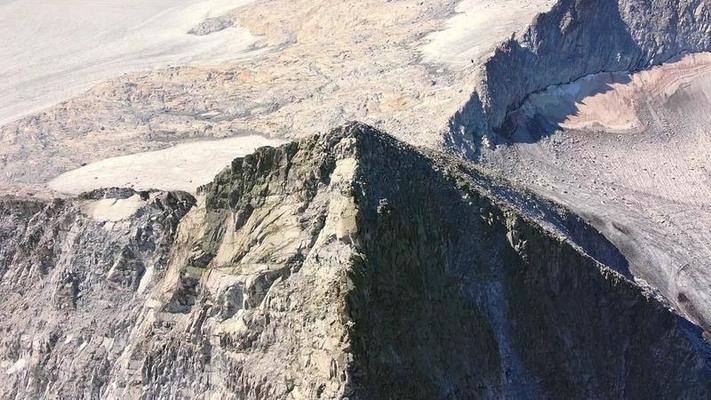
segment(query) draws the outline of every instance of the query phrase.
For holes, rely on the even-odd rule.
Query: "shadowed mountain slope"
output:
[[[0,348],[2,396],[6,398],[223,398],[231,399],[370,398],[704,398],[711,389],[711,355],[699,329],[673,313],[626,278],[626,262],[609,242],[574,215],[491,177],[469,164],[438,153],[422,153],[365,125],[351,124],[331,132],[236,159],[194,198],[188,194],[107,189],[56,203],[6,199],[0,203],[2,296],[8,300],[1,323],[6,335]]]

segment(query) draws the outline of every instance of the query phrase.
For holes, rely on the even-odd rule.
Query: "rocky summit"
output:
[[[193,196],[184,192],[137,192],[125,189],[100,190],[63,200],[4,199],[0,205],[2,287],[1,358],[5,370],[0,391],[3,398],[83,399],[88,398],[323,399],[448,398],[704,398],[711,395],[711,348],[698,329],[632,281],[626,260],[612,244],[579,217],[527,191],[498,179],[472,164],[438,152],[422,152],[366,125],[356,123],[278,147],[264,147],[233,162]]]

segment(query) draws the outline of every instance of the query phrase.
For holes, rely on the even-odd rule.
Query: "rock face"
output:
[[[0,204],[0,238],[3,306],[0,388],[2,398],[218,398],[222,399],[381,398],[703,398],[711,395],[711,349],[695,326],[676,315],[629,280],[624,258],[599,234],[574,215],[494,179],[470,164],[436,153],[422,153],[368,127],[354,123],[331,132],[236,159],[194,198],[181,192],[96,191],[73,200],[49,202],[5,198]]]
[[[3,301],[0,329],[4,332],[0,346],[1,360],[0,397],[21,399],[40,398],[101,398],[112,370],[121,363],[119,357],[130,342],[147,295],[164,272],[178,223],[195,201],[185,193],[139,193],[122,189],[91,192],[73,200],[57,200],[50,202],[4,198],[0,202],[0,270],[2,274],[1,292]]]
[[[711,50],[711,11],[707,0],[684,0],[678,1],[650,0],[561,0],[548,12],[539,14],[524,34],[503,44],[489,60],[482,65],[477,87],[471,98],[450,120],[453,143],[469,153],[476,152],[477,138],[495,132],[501,127],[508,112],[519,106],[526,97],[551,85],[567,83],[587,75],[601,72],[636,71],[659,64],[683,53]]]

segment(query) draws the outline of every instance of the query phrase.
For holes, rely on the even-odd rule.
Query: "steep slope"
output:
[[[483,162],[508,177],[584,216],[623,251],[636,278],[656,288],[680,313],[711,332],[711,275],[708,268],[711,251],[706,235],[711,229],[711,187],[708,166],[711,161],[711,117],[709,113],[711,94],[711,53],[686,56],[681,60],[635,74],[601,74],[587,77],[568,85],[553,87],[528,99],[522,108],[511,114],[509,144],[483,154]]]
[[[639,283],[653,287],[680,312],[707,330],[711,330],[711,299],[708,260],[711,252],[704,234],[710,229],[708,173],[706,167],[711,159],[709,148],[709,52],[711,48],[711,9],[707,0],[560,0],[548,11],[537,16],[526,32],[504,43],[480,68],[473,80],[472,96],[450,120],[450,147],[584,216],[624,252]]]
[[[20,399],[43,398],[57,399],[76,398],[101,398],[109,373],[116,365],[118,356],[131,341],[131,336],[145,300],[145,296],[164,273],[178,223],[195,201],[191,196],[183,193],[137,192],[119,189],[91,192],[77,199],[46,202],[8,198],[0,199],[0,265],[3,306],[0,310],[0,328],[4,332],[0,345],[0,397]]]
[[[478,76],[474,78],[475,86],[472,96],[450,120],[451,141],[454,146],[471,155],[478,153],[479,140],[483,137],[494,142],[498,140],[496,134],[503,124],[508,113],[519,106],[530,95],[553,85],[568,83],[587,75],[603,72],[638,71],[662,63],[682,54],[711,50],[711,10],[707,0],[560,0],[547,12],[537,15],[530,27],[523,34],[504,43],[481,67]]]
[[[628,280],[625,260],[605,239],[575,216],[494,179],[468,164],[437,153],[424,154],[366,126],[351,124],[332,132],[238,158],[199,192],[197,204],[184,214],[193,197],[178,193],[97,192],[59,205],[7,199],[2,204],[2,297],[16,299],[18,306],[4,308],[5,341],[0,358],[7,368],[0,376],[3,398],[232,398],[236,399],[311,398],[704,398],[711,392],[711,353],[698,328],[683,320]],[[18,278],[30,265],[45,265],[26,279]],[[136,260],[153,272],[139,274]],[[68,262],[40,263],[46,258]]]

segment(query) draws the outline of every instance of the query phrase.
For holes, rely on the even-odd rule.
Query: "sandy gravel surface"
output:
[[[72,99],[0,127],[0,186],[42,187],[49,180],[62,173],[105,158],[161,149],[190,139],[231,137],[247,131],[280,138],[292,138],[327,130],[351,120],[359,120],[381,128],[411,143],[438,148],[444,142],[450,116],[468,99],[473,88],[471,75],[478,65],[447,62],[459,55],[469,39],[477,38],[472,45],[483,54],[496,47],[501,39],[524,27],[536,9],[527,2],[522,13],[515,13],[495,32],[490,29],[502,19],[491,1],[420,0],[339,2],[320,0],[266,0],[243,5],[219,20],[235,26],[201,37],[183,33],[197,23],[243,1],[211,0],[217,11],[193,12],[194,4],[184,0],[155,21],[150,16],[166,4],[153,0],[142,4],[146,9],[136,16],[153,22],[120,27],[108,38],[122,44],[120,32],[155,37],[155,42],[130,41],[149,48],[128,48],[127,58],[111,64],[111,73],[153,61],[150,47],[174,48],[179,56],[201,53],[189,59],[199,65],[147,70],[109,79]],[[64,70],[73,70],[74,64],[52,66],[45,63],[41,69],[40,87],[51,79],[72,83]],[[101,8],[114,3],[106,1],[96,3],[79,16],[85,21],[93,15],[120,18]],[[104,55],[104,50],[91,48],[95,42],[88,40],[73,45],[93,55]],[[249,32],[260,51],[244,58],[244,44],[252,43],[242,30]],[[222,57],[239,59],[217,65],[205,65],[201,60],[213,61],[215,46]],[[14,93],[39,93],[29,77]],[[19,22],[3,27],[18,36],[27,31]],[[74,34],[67,29],[55,33],[71,42]],[[457,43],[441,43],[442,35],[460,38]],[[10,99],[7,105],[0,104],[0,113],[13,113]],[[77,37],[104,27],[82,27]],[[15,57],[12,67],[22,64],[32,65],[33,56],[27,62]],[[422,55],[436,48],[437,60]],[[167,28],[173,36],[152,34]],[[12,45],[8,49],[16,53],[21,46]],[[53,97],[55,88],[46,90]]]
[[[701,90],[706,81],[704,77],[711,75],[711,53],[689,54],[678,60],[631,75],[624,73],[604,73],[587,76],[570,84],[552,87],[542,92],[531,95],[526,103],[510,117],[521,130],[526,131],[531,120],[535,120],[549,129],[561,128],[571,130],[591,128],[616,133],[643,132],[649,122],[644,119],[639,108],[643,103],[662,102],[683,90],[697,90],[689,86],[697,87]],[[527,132],[517,132],[513,135],[521,135]],[[702,94],[699,100],[704,101]]]
[[[524,105],[528,119],[518,114],[517,142],[487,155],[486,164],[542,194],[560,202],[587,218],[622,250],[631,263],[631,270],[640,280],[656,287],[680,311],[707,328],[711,328],[711,280],[710,276],[711,244],[708,235],[711,230],[711,115],[709,107],[711,96],[711,54],[702,54],[626,77],[593,76],[573,84],[551,89]],[[569,93],[574,104],[566,117],[549,111],[558,109],[551,99],[563,93]],[[534,140],[526,130],[548,126],[551,136]],[[595,90],[580,98],[579,93],[606,81],[606,91]]]

